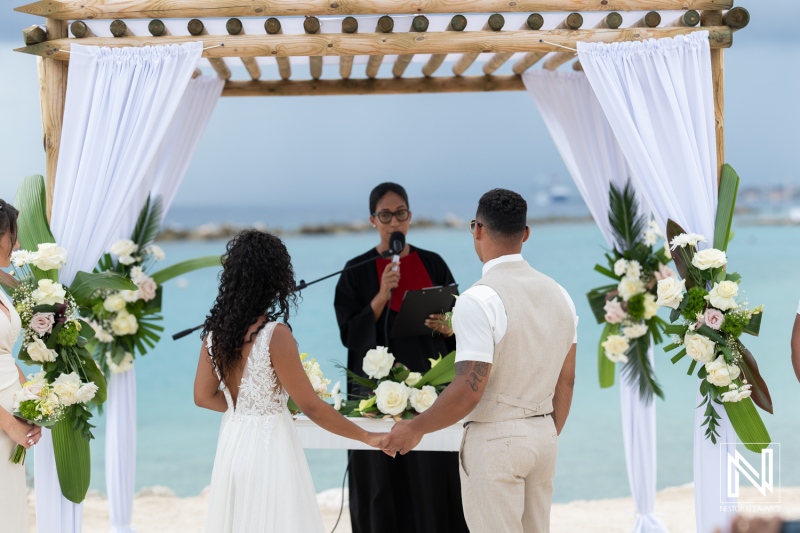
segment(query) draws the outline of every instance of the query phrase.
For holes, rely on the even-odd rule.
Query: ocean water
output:
[[[221,415],[195,407],[191,391],[201,342],[196,335],[173,342],[170,334],[201,323],[216,294],[216,271],[210,269],[186,275],[182,283],[168,282],[164,296],[165,334],[157,348],[136,362],[138,405],[138,453],[136,488],[165,485],[181,496],[196,495],[209,484]],[[580,316],[576,389],[571,413],[561,438],[554,499],[559,502],[629,495],[622,442],[618,388],[600,390],[596,376],[596,350],[600,327],[593,321],[584,294],[605,279],[591,270],[603,253],[602,237],[593,224],[567,224],[536,227],[522,254],[536,268],[554,277],[572,296]],[[756,357],[772,394],[776,415],[763,414],[774,442],[782,443],[781,480],[784,485],[800,485],[800,412],[799,385],[791,369],[789,341],[800,294],[800,249],[797,245],[799,229],[790,227],[738,227],[729,254],[731,268],[743,275],[743,290],[751,303],[764,303],[765,313],[761,337],[744,339]],[[691,483],[695,380],[686,376],[687,362],[672,365],[663,351],[656,350],[656,370],[666,394],[666,401],[657,400],[658,488]],[[320,361],[328,378],[341,379],[333,364],[345,359],[332,307],[335,278],[304,290],[297,316],[291,321],[302,351],[308,352]],[[298,277],[309,281],[341,268],[345,261],[377,244],[373,234],[351,234],[339,236],[301,236],[285,238]],[[442,254],[463,290],[480,277],[481,264],[476,258],[469,233],[464,230],[411,230],[408,242]],[[309,450],[307,454],[317,492],[340,486],[345,466],[345,452]],[[192,257],[224,252],[224,241],[162,243],[167,256],[165,265]],[[92,489],[105,491],[104,464],[104,417],[100,416],[92,448]]]

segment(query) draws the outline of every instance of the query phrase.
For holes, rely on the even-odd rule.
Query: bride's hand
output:
[[[17,444],[27,449],[36,444],[41,436],[41,428],[29,424],[17,418],[15,418],[6,432],[12,440]]]
[[[364,442],[368,445],[375,448],[381,449],[380,444],[382,440],[389,433],[377,433],[369,432]],[[395,455],[390,453],[385,450],[381,450],[392,458]]]

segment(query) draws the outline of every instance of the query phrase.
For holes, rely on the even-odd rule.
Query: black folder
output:
[[[424,324],[431,314],[438,314],[452,311],[458,291],[458,284],[434,287],[418,290],[410,290],[405,293],[401,308],[395,320],[390,336],[396,338],[422,335],[435,333]]]

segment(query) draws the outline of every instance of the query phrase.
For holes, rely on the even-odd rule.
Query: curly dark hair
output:
[[[492,237],[497,240],[514,240],[522,236],[525,232],[527,215],[527,204],[523,197],[517,193],[506,189],[496,188],[484,194],[480,199],[475,218],[484,225]]]
[[[16,242],[18,234],[18,228],[17,219],[19,214],[18,210],[4,200],[0,199],[0,237],[4,237],[6,233],[10,233],[12,247]]]
[[[267,323],[281,319],[287,326],[291,311],[296,305],[295,279],[290,256],[282,240],[269,233],[256,230],[245,230],[236,235],[227,245],[220,277],[219,291],[213,307],[205,320],[201,335],[203,339],[213,332],[212,360],[223,380],[241,358],[246,334],[249,328],[261,318],[266,316],[266,321],[251,335],[247,342],[252,342],[258,333]]]

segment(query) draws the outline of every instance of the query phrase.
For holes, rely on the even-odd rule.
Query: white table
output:
[[[370,450],[374,449],[361,442],[338,436],[321,428],[305,416],[299,414],[295,420],[295,426],[298,432],[303,448],[312,449],[339,449]],[[415,450],[420,451],[459,451],[463,434],[463,423],[459,423],[442,430],[425,435]],[[394,419],[351,418],[347,418],[367,431],[376,432],[389,432],[394,424]]]

